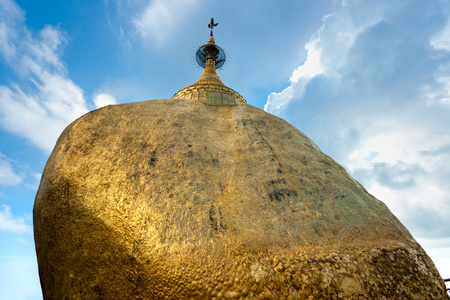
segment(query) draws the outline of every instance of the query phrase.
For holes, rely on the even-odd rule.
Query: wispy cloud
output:
[[[117,102],[115,98],[109,94],[105,93],[99,93],[94,96],[93,101],[96,107],[99,108],[109,105],[116,104]]]
[[[5,186],[9,186],[16,185],[22,182],[22,177],[14,172],[9,160],[8,161],[7,157],[0,153],[0,187],[1,185]]]
[[[348,58],[348,54],[357,36],[367,28],[382,20],[383,6],[378,7],[371,12],[367,11],[365,17],[356,16],[347,1],[340,4],[336,9],[336,11],[327,15],[323,19],[323,24],[311,38],[309,42],[304,46],[307,51],[306,60],[293,71],[289,80],[292,84],[279,93],[274,92],[269,95],[264,108],[268,112],[281,115],[292,100],[298,101],[302,99],[306,88],[310,81],[317,76],[321,75],[338,78],[341,76],[341,68],[345,66]]]
[[[450,20],[447,20],[447,24],[442,30],[437,33],[431,38],[430,43],[435,49],[450,51]]]
[[[7,13],[0,14],[0,52],[22,81],[29,82],[23,86],[13,82],[8,86],[0,86],[0,125],[9,131],[28,139],[37,147],[47,152],[52,149],[58,136],[67,125],[76,118],[88,111],[82,89],[68,77],[67,69],[60,57],[59,52],[66,41],[63,32],[51,26],[46,26],[35,37],[28,31],[24,23],[23,14],[14,2],[7,0],[1,0],[0,5],[4,11],[12,11],[11,15]]]
[[[293,72],[289,80],[292,84],[279,93],[274,92],[270,94],[264,107],[264,110],[272,113],[277,114],[283,111],[289,103],[295,96],[300,97],[302,96],[305,90],[306,86],[310,81],[310,80],[316,76],[325,73],[321,64],[321,49],[316,48],[320,40],[320,36],[316,36],[306,44],[305,48],[307,51],[307,57],[304,63],[296,68]]]
[[[11,208],[7,205],[2,204],[4,205],[1,205],[0,214],[0,231],[5,231],[17,233],[31,233],[32,229],[30,225],[26,224],[25,219],[20,217],[15,217],[11,212]]]
[[[135,18],[134,17],[133,24],[143,39],[157,43],[155,44],[162,44],[171,37],[176,26],[181,26],[182,22],[187,18],[192,10],[196,8],[197,0],[151,0]]]
[[[11,60],[16,54],[16,45],[12,41],[16,39],[16,25],[24,20],[24,13],[20,8],[14,1],[8,0],[0,0],[0,51],[7,61],[11,61]]]

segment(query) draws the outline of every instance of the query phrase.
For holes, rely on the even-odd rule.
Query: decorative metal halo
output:
[[[199,47],[195,55],[196,61],[200,67],[205,68],[206,64],[206,60],[207,58],[205,48],[206,45],[202,45],[204,46]],[[224,51],[221,47],[217,46],[216,46],[218,50],[218,53],[215,58],[215,67],[216,69],[220,69],[224,64],[226,60],[226,56]]]

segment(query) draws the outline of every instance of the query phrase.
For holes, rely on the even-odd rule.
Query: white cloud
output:
[[[306,44],[305,48],[307,51],[307,56],[306,60],[303,65],[301,65],[294,70],[289,81],[292,83],[297,83],[301,79],[305,78],[306,79],[312,78],[320,74],[324,73],[323,69],[320,62],[321,58],[321,50],[316,48],[319,41],[319,37],[313,39],[308,43]]]
[[[15,2],[8,0],[0,0],[0,51],[7,61],[9,61],[15,56],[16,52],[16,45],[11,41],[16,38],[16,34],[14,24],[19,21],[23,20],[24,13],[18,6]]]
[[[32,175],[36,180],[40,181],[42,176],[42,173],[37,173],[33,172]]]
[[[23,12],[18,5],[14,1],[10,0],[0,0],[0,6],[1,8],[0,13],[0,17],[8,16],[10,18],[15,19],[22,18],[23,16]]]
[[[360,137],[360,145],[348,154],[348,159],[345,163],[351,171],[362,166],[366,163],[365,158],[372,153],[378,153],[369,163],[395,163],[398,161],[402,161],[406,163],[417,163],[419,160],[425,169],[430,163],[429,158],[421,161],[424,155],[421,152],[438,148],[440,145],[450,143],[450,134],[430,134],[429,128],[422,128],[422,121],[414,124],[412,120],[405,120],[404,118],[383,120],[376,122],[370,116],[366,116],[368,121],[374,121],[359,130],[365,134]],[[378,114],[374,119],[380,116]]]
[[[4,15],[2,18],[3,30],[0,26],[0,40],[4,45],[2,53],[14,70],[22,77],[28,79],[31,84],[31,89],[27,87],[26,91],[15,83],[8,86],[0,86],[0,125],[9,131],[28,139],[37,147],[47,152],[51,151],[60,133],[70,122],[88,111],[82,89],[68,77],[66,68],[58,53],[61,47],[66,41],[63,34],[57,29],[51,26],[47,26],[39,32],[37,37],[33,37],[27,30],[22,20]],[[1,36],[1,30],[10,34]]]
[[[447,21],[447,25],[438,33],[431,38],[430,42],[431,46],[437,49],[441,50],[450,51],[450,21]]]
[[[432,85],[425,84],[422,88],[422,92],[427,96],[429,106],[430,105],[435,105],[440,103],[448,105],[450,104],[450,75],[448,71],[450,68],[450,62],[439,67],[437,71],[434,75],[435,80]]]
[[[151,0],[137,17],[132,21],[135,27],[143,38],[151,40],[158,44],[162,44],[170,37],[177,26],[181,26],[183,21],[189,16],[191,11],[196,8],[197,0]]]
[[[294,90],[292,85],[286,88],[281,92],[280,93],[276,93],[274,92],[269,95],[266,103],[264,107],[264,110],[271,113],[276,114],[278,114],[285,109],[294,96]]]
[[[20,217],[14,217],[11,212],[10,206],[2,204],[4,205],[1,205],[0,214],[0,230],[2,231],[6,231],[20,233],[30,233],[33,231],[32,230],[31,226],[25,223],[25,219]]]
[[[264,110],[274,114],[278,114],[283,111],[290,102],[295,96],[300,97],[302,96],[309,81],[316,76],[325,73],[321,64],[321,50],[316,48],[320,39],[317,35],[307,43],[305,47],[307,51],[307,57],[304,63],[296,68],[293,72],[289,80],[292,84],[279,93],[271,93],[268,97],[267,101],[264,107]]]
[[[446,235],[445,230],[450,224],[445,212],[450,210],[450,204],[449,200],[450,188],[447,184],[450,174],[450,167],[447,163],[450,158],[450,133],[431,134],[430,128],[424,128],[422,123],[415,125],[413,121],[399,120],[380,124],[374,123],[366,128],[361,129],[359,146],[355,147],[347,156],[343,155],[342,162],[357,179],[362,181],[368,191],[387,204],[404,223],[409,228],[419,237],[426,237],[432,232],[437,235]]]
[[[279,115],[283,113],[289,103],[293,100],[301,100],[307,86],[314,77],[322,75],[340,78],[340,69],[346,64],[348,54],[357,36],[367,28],[381,21],[384,8],[382,5],[364,13],[365,17],[356,16],[347,0],[346,1],[340,4],[336,9],[336,11],[327,15],[323,19],[323,24],[311,38],[305,46],[307,52],[307,56],[305,62],[296,68],[292,73],[290,79],[291,85],[279,93],[271,93],[268,97],[264,110],[271,113]]]
[[[14,37],[10,36],[14,35],[14,31],[9,28],[5,22],[0,22],[0,50],[5,58],[6,60],[10,60],[11,58],[15,56],[16,50],[16,48],[14,44],[9,41]]]
[[[94,96],[93,101],[96,107],[99,108],[109,105],[112,105],[117,103],[116,99],[112,96],[108,94],[104,93],[101,93]]]
[[[8,186],[11,185],[16,185],[22,182],[22,177],[15,173],[11,166],[9,161],[5,156],[0,153],[0,185]]]

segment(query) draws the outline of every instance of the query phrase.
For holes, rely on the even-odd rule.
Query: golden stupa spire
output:
[[[220,68],[225,63],[225,52],[220,47],[216,45],[213,35],[213,28],[219,24],[215,23],[212,17],[210,23],[207,27],[211,29],[209,38],[206,44],[200,47],[196,53],[196,59],[198,64],[204,68],[203,72],[197,82],[178,91],[172,98],[177,98],[200,101],[210,105],[225,106],[230,106],[240,104],[245,104],[246,102],[240,94],[223,84],[218,75],[216,68]]]

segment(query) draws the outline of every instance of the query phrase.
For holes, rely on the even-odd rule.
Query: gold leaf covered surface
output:
[[[209,106],[197,101],[170,99],[109,106],[87,114],[70,125],[61,135],[45,168],[34,207],[35,236],[41,282],[45,299],[241,299],[358,299],[362,298],[431,299],[446,298],[444,286],[431,260],[384,204],[369,194],[334,161],[320,151],[316,145],[298,130],[283,120],[249,105],[240,105],[227,107]]]

